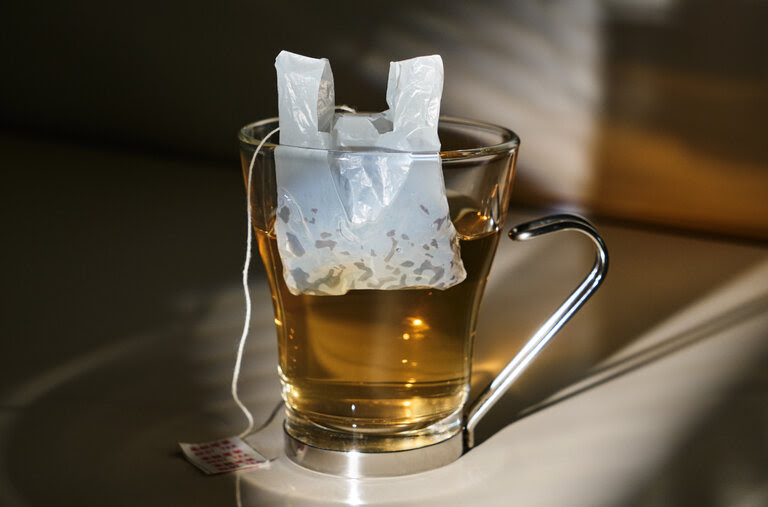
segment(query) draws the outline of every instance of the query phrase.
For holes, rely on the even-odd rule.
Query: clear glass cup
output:
[[[442,169],[451,217],[459,237],[462,260],[468,273],[465,281],[446,290],[353,290],[342,296],[291,295],[285,284],[274,233],[277,200],[275,170],[275,147],[279,142],[279,132],[266,141],[254,161],[250,183],[247,172],[258,143],[279,124],[274,118],[243,126],[239,135],[242,166],[247,185],[251,184],[251,211],[259,250],[270,284],[279,346],[279,369],[286,408],[285,432],[296,441],[315,448],[341,452],[386,453],[419,449],[455,438],[468,423],[481,416],[500,394],[497,385],[483,394],[471,411],[467,410],[472,353],[478,314],[487,278],[504,224],[520,139],[509,129],[476,121],[443,117],[439,124]],[[578,217],[551,217],[516,229],[521,239],[556,230],[581,228]],[[551,319],[549,332],[538,333],[540,345],[534,355],[596,288],[594,284],[569,312]],[[517,364],[515,377],[533,356],[516,358]]]

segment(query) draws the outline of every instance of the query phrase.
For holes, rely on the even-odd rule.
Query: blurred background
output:
[[[758,0],[734,0],[726,5],[712,0],[629,0],[429,2],[295,1],[285,4],[232,0],[214,3],[169,1],[104,2],[77,0],[70,2],[8,2],[3,7],[0,55],[5,67],[0,85],[0,116],[4,133],[78,144],[104,145],[131,152],[158,153],[209,160],[237,172],[235,134],[242,124],[277,114],[273,58],[282,49],[332,60],[338,101],[365,110],[383,110],[388,62],[434,52],[444,56],[446,75],[443,113],[496,122],[517,131],[523,141],[515,202],[575,207],[610,217],[755,238],[768,239],[768,40],[768,3]]]
[[[597,220],[612,252],[612,271],[604,288],[563,331],[566,336],[547,352],[504,404],[505,415],[493,431],[546,405],[549,397],[585,378],[607,360],[629,356],[646,338],[677,347],[746,321],[752,332],[734,332],[742,357],[723,345],[704,366],[696,360],[650,383],[618,389],[649,401],[645,408],[610,404],[567,412],[583,418],[562,438],[562,420],[546,426],[552,434],[526,434],[524,422],[512,427],[537,449],[567,446],[552,462],[570,466],[573,492],[617,490],[612,505],[763,505],[768,501],[767,364],[768,141],[768,1],[757,0],[546,0],[269,2],[234,0],[199,2],[181,0],[116,2],[8,1],[0,5],[0,212],[4,241],[0,251],[3,321],[0,343],[0,505],[97,504],[112,492],[113,505],[219,505],[231,499],[233,486],[227,477],[204,481],[174,455],[175,441],[202,441],[241,430],[240,414],[229,399],[228,381],[243,311],[239,282],[245,245],[245,202],[236,135],[242,124],[278,114],[273,60],[281,49],[331,60],[338,102],[364,110],[384,110],[388,62],[437,52],[446,64],[442,113],[494,122],[517,131],[522,142],[511,207],[514,221],[553,210],[574,210]],[[513,273],[518,284],[491,283],[482,318],[474,371],[491,377],[584,272],[592,257],[590,248],[560,247],[543,239],[539,246],[502,245],[495,269]],[[269,414],[279,393],[275,377],[268,295],[256,261],[252,276],[264,342],[255,334],[243,389],[251,409]],[[685,412],[676,434],[659,439],[661,413],[670,420]],[[672,394],[681,370],[691,389],[676,397]],[[740,299],[725,290],[743,282],[753,290]],[[715,301],[691,321],[686,318],[706,296]],[[559,491],[531,480],[532,495]],[[601,505],[573,493],[565,504]],[[588,467],[581,464],[595,444],[604,446]],[[631,440],[636,460],[615,456]],[[511,323],[504,319],[511,306],[522,318]],[[590,440],[577,428],[596,428]]]

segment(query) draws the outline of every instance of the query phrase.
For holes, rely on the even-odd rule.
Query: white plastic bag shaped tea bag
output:
[[[442,60],[437,55],[391,63],[387,95],[388,111],[372,115],[335,113],[333,79],[328,60],[309,58],[282,51],[276,61],[279,100],[280,144],[276,149],[277,211],[275,231],[286,283],[292,294],[339,295],[355,289],[448,288],[464,280],[466,275],[460,255],[457,234],[450,219],[439,154],[440,146],[437,129],[443,80]]]

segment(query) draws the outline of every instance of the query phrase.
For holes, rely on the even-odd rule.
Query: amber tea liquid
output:
[[[446,290],[355,290],[341,296],[292,295],[284,283],[281,264],[273,231],[256,231],[261,256],[267,271],[272,293],[278,337],[280,374],[288,413],[286,429],[293,437],[317,447],[374,452],[410,449],[442,441],[460,430],[462,408],[468,396],[472,346],[478,310],[490,266],[499,238],[499,230],[493,220],[465,207],[453,218],[460,240],[461,254],[467,273],[466,281]]]

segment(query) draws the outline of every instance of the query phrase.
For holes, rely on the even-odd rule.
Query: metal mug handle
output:
[[[522,241],[558,231],[574,230],[589,236],[596,248],[596,258],[591,271],[576,289],[547,320],[474,402],[466,413],[464,431],[464,444],[466,451],[475,445],[475,430],[479,422],[508,389],[560,329],[591,296],[603,282],[608,269],[608,253],[604,242],[597,230],[590,222],[578,216],[567,214],[559,214],[538,219],[521,224],[510,230],[509,237],[515,241]]]

